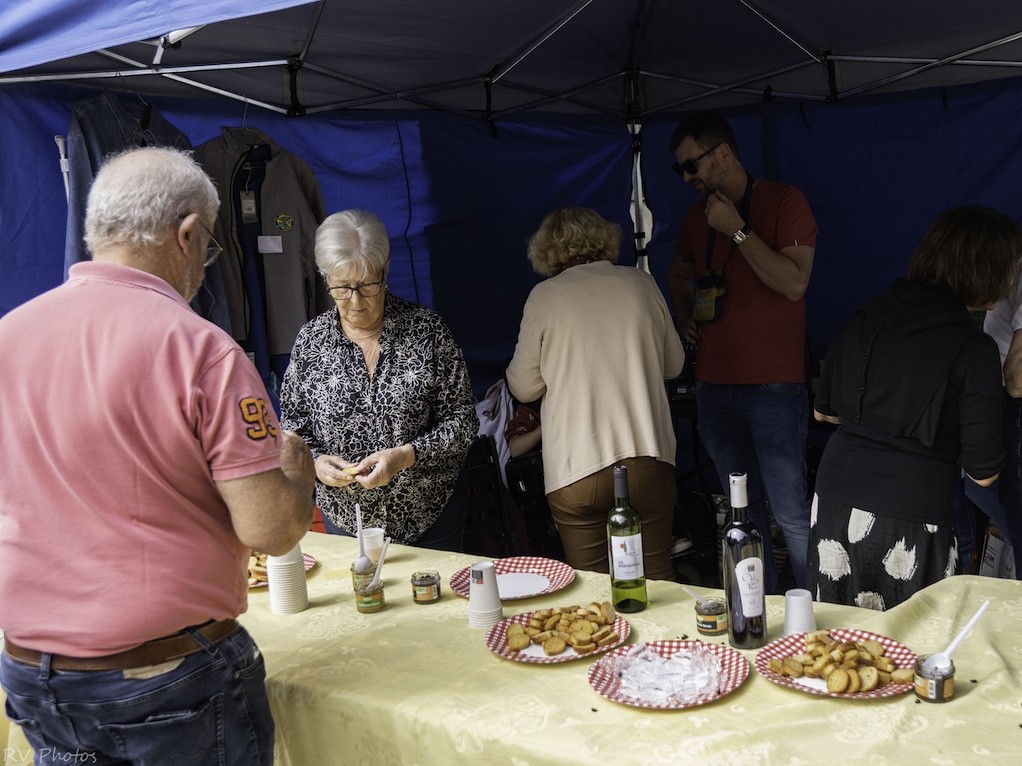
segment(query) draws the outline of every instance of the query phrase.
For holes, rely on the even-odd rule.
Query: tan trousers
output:
[[[630,505],[640,514],[643,525],[643,552],[645,574],[648,579],[673,580],[675,575],[670,555],[674,509],[677,495],[674,467],[651,457],[636,457],[622,460],[572,484],[547,494],[547,501],[558,529],[568,564],[574,568],[605,573],[609,571],[606,529],[606,518],[614,503],[613,467],[621,464],[628,468]]]

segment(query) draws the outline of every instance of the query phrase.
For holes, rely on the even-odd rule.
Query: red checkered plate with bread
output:
[[[507,630],[513,623],[528,626],[535,612],[530,611],[512,616],[500,621],[489,629],[485,638],[486,646],[497,656],[517,662],[543,664],[568,662],[586,657],[592,657],[620,646],[628,639],[632,626],[623,618],[617,615],[609,629],[617,636],[604,646],[596,646],[593,650],[580,653],[570,643],[559,653],[549,656],[541,644],[531,643],[523,649],[510,649],[507,636]]]
[[[810,694],[857,700],[882,698],[900,695],[913,689],[912,683],[889,682],[875,689],[850,693],[841,693],[828,690],[826,678],[794,677],[777,672],[770,667],[772,660],[782,660],[798,656],[806,651],[806,633],[796,633],[775,640],[759,650],[755,658],[755,669],[765,678],[773,683]],[[867,631],[854,629],[831,629],[825,632],[833,639],[840,642],[863,643],[873,641],[883,649],[882,657],[890,658],[895,668],[905,670],[914,668],[916,654],[900,643],[885,636]]]

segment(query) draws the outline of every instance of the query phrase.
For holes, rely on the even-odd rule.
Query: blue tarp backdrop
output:
[[[196,145],[216,136],[223,126],[254,125],[309,162],[317,173],[329,212],[359,206],[379,212],[393,237],[391,289],[440,310],[464,348],[477,394],[500,376],[504,359],[512,353],[524,301],[535,280],[525,257],[525,242],[548,211],[566,204],[589,205],[629,229],[631,143],[625,126],[612,119],[531,114],[490,127],[463,117],[424,112],[394,120],[380,114],[291,118],[248,110],[233,101],[157,99],[149,100]],[[929,222],[941,210],[960,203],[983,203],[1022,220],[1021,84],[1004,80],[994,83],[881,97],[852,104],[765,104],[728,112],[738,133],[743,160],[752,173],[797,184],[805,190],[821,227],[815,266],[807,297],[812,352],[820,357],[833,334],[859,304],[905,270],[911,251]],[[72,101],[94,93],[60,86],[22,85],[0,87],[0,137],[5,170],[0,176],[0,269],[0,314],[58,283],[62,277],[66,206],[54,135],[66,133]],[[667,142],[677,118],[648,121],[644,128],[644,174],[655,223],[649,266],[662,285],[680,218],[696,197],[671,171]],[[634,264],[634,255],[626,251],[621,262]]]
[[[589,205],[630,231],[632,142],[626,119],[641,120],[645,188],[655,222],[647,263],[663,287],[679,222],[696,196],[671,170],[667,140],[683,109],[715,108],[732,119],[750,172],[802,186],[821,226],[814,271],[807,295],[811,352],[821,357],[835,331],[861,303],[904,271],[912,248],[933,216],[951,205],[981,202],[1022,220],[1020,131],[1022,43],[1015,2],[978,0],[968,4],[875,0],[836,4],[807,0],[725,0],[703,5],[681,0],[450,0],[248,0],[104,0],[38,0],[0,4],[0,269],[0,315],[61,281],[66,207],[54,136],[67,131],[72,103],[106,86],[126,99],[145,98],[197,145],[215,137],[224,126],[256,126],[309,163],[317,174],[329,212],[359,206],[380,213],[393,238],[391,290],[439,310],[464,347],[477,394],[498,378],[513,348],[524,301],[535,280],[525,257],[525,242],[547,213],[562,205]],[[636,262],[630,247],[621,262]]]

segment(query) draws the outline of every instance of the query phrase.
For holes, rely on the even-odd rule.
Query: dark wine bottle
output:
[[[755,649],[765,645],[767,630],[765,612],[765,587],[762,537],[758,529],[749,521],[747,496],[746,473],[730,473],[730,500],[733,513],[732,519],[723,532],[723,584],[728,613],[728,632],[731,645],[740,649]]]
[[[615,504],[608,514],[607,523],[608,556],[611,581],[611,601],[617,611],[627,613],[639,612],[646,608],[648,601],[643,561],[642,528],[641,518],[630,505],[629,499],[627,467],[618,466],[613,469]]]

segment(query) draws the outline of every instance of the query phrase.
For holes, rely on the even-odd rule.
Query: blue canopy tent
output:
[[[736,127],[745,163],[753,173],[792,182],[805,189],[822,229],[808,299],[812,351],[821,355],[834,331],[864,299],[904,271],[910,251],[933,215],[952,204],[982,202],[1022,219],[1016,183],[1022,163],[1014,126],[1018,124],[1022,22],[1009,0],[977,0],[967,6],[912,0],[821,4],[819,0],[687,2],[680,0],[483,0],[328,0],[324,1],[124,0],[37,0],[0,8],[0,129],[5,171],[0,177],[0,230],[7,236],[0,252],[0,314],[61,281],[66,210],[55,137],[67,131],[70,104],[103,88],[151,103],[196,145],[216,136],[224,125],[258,127],[314,167],[329,211],[358,206],[380,213],[394,239],[392,290],[438,308],[464,347],[477,394],[496,379],[513,348],[524,299],[535,280],[524,257],[524,242],[549,210],[566,204],[587,204],[632,230],[634,148],[641,145],[644,194],[654,224],[637,244],[648,249],[648,268],[663,282],[679,222],[695,195],[672,174],[666,142],[681,113],[700,107],[723,111]]]

